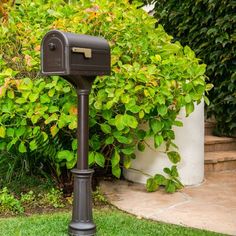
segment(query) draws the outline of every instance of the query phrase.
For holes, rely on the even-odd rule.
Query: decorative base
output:
[[[91,223],[85,223],[87,222],[83,223],[77,223],[71,222],[69,226],[69,227],[68,231],[70,236],[94,236],[96,232],[96,228],[95,224],[94,224],[90,222]]]
[[[92,211],[92,206],[91,185],[92,174],[95,171],[90,169],[84,170],[73,169],[71,172],[73,173],[74,177],[74,196],[73,207],[72,220],[70,224],[68,229],[69,235],[74,236],[94,236],[96,232],[96,226],[93,222]]]

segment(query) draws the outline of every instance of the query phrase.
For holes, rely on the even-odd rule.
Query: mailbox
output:
[[[42,41],[41,48],[41,73],[44,75],[51,75],[72,76],[86,76],[109,75],[110,73],[110,48],[108,43],[105,39],[97,37],[85,35],[64,32],[56,30],[50,30],[44,37]]]
[[[64,32],[56,30],[51,30],[44,37],[41,44],[41,73],[44,75],[59,75],[73,84],[76,88],[78,99],[78,143],[79,147],[77,150],[78,155],[77,168],[73,169],[72,172],[74,176],[74,196],[72,216],[72,220],[69,225],[69,234],[72,236],[91,236],[96,234],[96,226],[93,222],[92,213],[91,181],[94,170],[89,169],[88,162],[89,138],[89,125],[88,121],[89,117],[89,95],[94,79],[99,75],[109,75],[111,62],[110,55],[110,48],[108,43],[105,39],[97,37]]]

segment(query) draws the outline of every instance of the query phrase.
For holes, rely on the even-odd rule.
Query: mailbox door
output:
[[[61,74],[59,73],[64,74],[65,72],[65,47],[63,39],[60,38],[60,35],[54,34],[50,34],[45,40],[43,46],[43,52],[42,61],[43,59],[42,68],[42,72],[44,73]]]
[[[71,70],[73,74],[90,75],[100,75],[110,73],[110,52],[106,50],[93,49],[89,49],[87,50],[91,50],[91,57],[86,57],[85,53],[83,53],[84,47],[81,51],[83,52],[74,52],[73,47],[70,47],[69,52],[70,50],[70,60]]]

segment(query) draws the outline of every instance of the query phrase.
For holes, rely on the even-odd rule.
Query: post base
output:
[[[68,232],[70,236],[94,236],[96,232],[96,226],[93,222],[92,211],[92,206],[91,185],[91,181],[94,170],[89,169],[81,170],[77,169],[73,169],[71,172],[73,173],[74,177],[74,198],[73,205],[72,220],[69,225]]]
[[[68,231],[70,236],[94,236],[96,232],[96,228],[95,224],[94,224],[90,222],[86,223],[87,222],[81,223],[83,222],[76,223],[72,222],[69,224],[69,228]]]

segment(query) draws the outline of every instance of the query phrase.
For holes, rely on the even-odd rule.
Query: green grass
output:
[[[222,235],[216,233],[204,231],[172,225],[161,223],[145,220],[140,220],[135,217],[113,209],[104,209],[100,210],[94,210],[94,219],[97,226],[97,236],[159,236],[157,235],[166,236],[190,236],[197,235],[195,236],[208,235]],[[70,213],[55,213],[50,215],[49,214],[41,215],[35,215],[31,217],[20,217],[14,218],[0,219],[0,236],[66,236],[68,224],[71,218]]]

